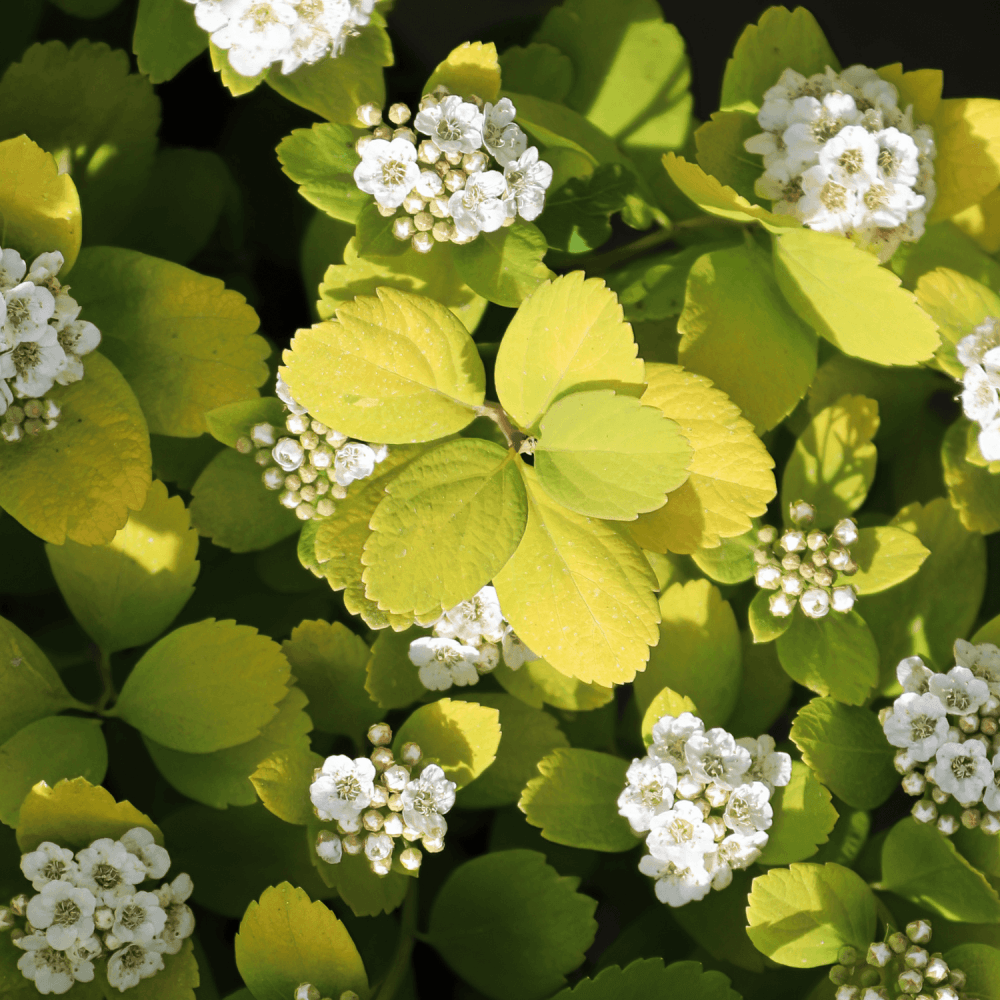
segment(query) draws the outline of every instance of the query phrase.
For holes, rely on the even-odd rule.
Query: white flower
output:
[[[415,185],[415,189],[420,196],[426,199],[430,199],[438,196],[442,194],[444,190],[444,183],[437,171],[425,169],[421,171]]]
[[[874,181],[878,165],[880,148],[875,138],[864,127],[851,125],[845,127],[821,148],[818,155],[818,166],[824,170],[828,178],[846,187],[863,193]]]
[[[38,285],[48,285],[56,279],[65,262],[63,254],[57,250],[40,254],[31,263],[26,279]]]
[[[154,836],[148,829],[141,827],[135,827],[124,834],[120,839],[128,851],[139,858],[146,868],[147,877],[154,879],[159,879],[165,876],[170,867],[170,856],[166,849],[156,844]]]
[[[437,764],[426,765],[417,779],[409,781],[402,792],[402,814],[404,822],[412,829],[432,838],[442,838],[448,827],[442,816],[451,809],[455,801],[456,783],[447,779],[443,771]]]
[[[986,749],[981,741],[970,740],[962,744],[951,742],[943,744],[938,750],[934,767],[934,779],[940,789],[951,794],[964,807],[969,807],[980,801],[986,787],[994,783],[994,771],[986,757]]]
[[[762,831],[757,831],[746,835],[734,833],[724,838],[718,847],[719,860],[735,870],[742,870],[747,868],[759,858],[769,839],[767,834]]]
[[[905,693],[923,694],[929,691],[929,681],[935,675],[933,670],[928,669],[919,656],[912,656],[901,660],[896,669],[896,676]]]
[[[93,965],[88,961],[73,962],[68,954],[52,948],[43,935],[33,934],[21,937],[17,943],[25,952],[18,960],[17,967],[25,978],[34,981],[37,991],[42,994],[62,994],[67,992],[75,981],[90,982],[94,977]]]
[[[453,639],[433,637],[422,637],[411,642],[408,653],[409,660],[419,668],[418,675],[422,684],[430,690],[446,690],[453,685],[464,686],[477,684],[479,677],[476,667],[480,652],[476,647],[464,645]]]
[[[366,478],[372,474],[377,463],[375,451],[367,445],[359,442],[350,442],[339,449],[336,453],[334,464],[334,478],[339,485],[346,486],[355,481]]]
[[[115,922],[111,932],[121,941],[145,944],[161,933],[166,923],[167,916],[156,895],[149,892],[137,892],[135,895],[121,902],[115,910]]]
[[[794,163],[803,167],[817,162],[819,153],[825,144],[839,134],[844,127],[858,123],[861,117],[852,96],[839,92],[827,93],[820,101],[810,96],[804,96],[794,100],[789,116],[790,124],[782,135],[789,159]]]
[[[292,5],[282,0],[226,0],[220,5],[228,16],[228,22],[214,31],[199,20],[199,24],[206,30],[212,31],[211,40],[220,48],[227,50],[230,64],[237,73],[250,77],[260,74],[273,62],[282,57],[292,44],[291,27],[296,23],[296,12]]]
[[[109,984],[121,992],[138,985],[140,980],[149,978],[165,967],[160,948],[156,943],[145,944],[132,943],[114,953],[108,961],[107,976]]]
[[[553,174],[552,168],[547,162],[538,160],[538,149],[532,145],[521,156],[505,165],[504,174],[510,195],[515,199],[518,213],[525,219],[531,221],[538,217],[544,207],[545,194],[552,180]]]
[[[945,707],[937,695],[929,693],[925,694],[905,693],[896,700],[882,727],[890,744],[907,750],[914,761],[927,762],[946,741],[949,727]]]
[[[618,813],[627,819],[634,832],[644,832],[650,829],[653,817],[673,807],[673,794],[677,786],[677,773],[670,763],[646,757],[634,758],[626,773],[626,786],[617,800]]]
[[[193,881],[187,873],[181,873],[169,884],[165,883],[156,891],[161,905],[165,908],[173,903],[185,903],[193,893]]]
[[[387,859],[392,855],[394,842],[391,836],[383,832],[368,834],[365,840],[364,851],[366,857],[371,861],[382,861]]]
[[[898,92],[892,84],[882,78],[876,70],[864,66],[860,64],[856,64],[842,71],[840,75],[841,79],[859,90],[863,98],[869,103],[879,107],[891,109],[895,107],[898,101]]]
[[[961,395],[964,414],[970,419],[982,425],[990,423],[1000,412],[1000,396],[992,378],[982,366],[974,365],[967,368],[963,377],[964,390]]]
[[[55,380],[62,385],[67,385],[80,380],[84,373],[84,366],[81,358],[94,350],[101,343],[101,334],[95,325],[87,321],[76,320],[66,324],[58,331],[57,340],[65,355],[63,365]]]
[[[738,746],[733,736],[720,727],[705,732],[692,734],[685,745],[685,757],[692,776],[704,784],[714,784],[725,789],[732,789],[743,783],[744,778],[751,765],[751,755],[745,747]]]
[[[654,888],[657,898],[660,902],[675,908],[683,906],[692,901],[703,899],[711,889],[712,878],[705,867],[703,858],[692,854],[678,860],[661,860],[650,855],[644,855],[639,863],[639,872],[656,879]]]
[[[15,250],[9,248],[0,250],[0,294],[5,294],[23,281],[27,270],[25,262]]]
[[[777,563],[767,563],[757,567],[755,577],[756,585],[761,588],[769,590],[777,590],[781,585],[781,581],[783,573],[782,567]]]
[[[522,155],[527,147],[527,138],[523,131],[513,122],[517,111],[509,98],[503,98],[496,104],[486,103],[484,109],[483,144],[501,166],[505,166]]]
[[[66,881],[52,881],[45,884],[40,892],[28,902],[27,917],[32,926],[45,932],[45,938],[51,947],[61,950],[68,948],[79,938],[88,939],[94,932],[93,914],[96,907],[95,895],[86,888],[80,888]]]
[[[727,803],[723,818],[726,825],[736,833],[744,836],[767,830],[772,824],[773,810],[769,803],[771,791],[763,783],[756,781],[741,785],[732,792]]]
[[[651,829],[646,841],[647,848],[656,859],[663,861],[674,861],[680,864],[692,856],[700,857],[714,849],[714,833],[712,827],[705,823],[701,809],[691,801],[682,800],[676,802],[671,809],[655,814],[651,819]]]
[[[305,450],[297,438],[284,437],[279,439],[272,450],[272,456],[277,464],[286,472],[292,472],[301,467],[305,458]]]
[[[158,942],[162,945],[163,951],[168,954],[177,954],[181,949],[186,938],[190,937],[195,928],[195,920],[194,915],[190,908],[181,901],[169,906],[166,912],[166,922],[158,938]]]
[[[507,625],[502,638],[502,649],[504,662],[509,669],[517,671],[524,663],[538,659],[538,655],[532,652],[516,634],[511,627]]]
[[[478,654],[476,665],[477,671],[481,674],[486,674],[491,672],[499,665],[500,655],[500,651],[498,647],[495,643],[485,642],[478,647]]]
[[[390,140],[372,139],[364,149],[361,161],[355,169],[354,178],[360,190],[373,195],[379,204],[393,208],[398,207],[412,190],[420,178],[420,169],[417,163],[416,146],[404,138]]]
[[[470,153],[480,148],[482,144],[483,115],[474,104],[465,102],[457,94],[444,97],[439,103],[419,112],[413,121],[416,130],[431,137],[435,145],[445,153],[453,152]]]
[[[985,426],[978,435],[978,444],[982,457],[987,461],[992,462],[1000,460],[1000,416]]]
[[[954,644],[954,653],[956,664],[969,670],[977,678],[987,683],[990,693],[994,695],[1000,695],[1000,648],[990,643],[975,645],[958,638]]]
[[[956,346],[956,350],[959,361],[966,367],[983,364],[987,353],[1000,347],[1000,319],[993,317],[988,317],[974,329],[973,332],[960,340]]]
[[[986,682],[975,677],[970,669],[957,665],[946,674],[934,674],[929,681],[929,691],[942,701],[948,714],[967,715],[976,713],[989,696],[989,688]]]
[[[24,341],[38,341],[51,331],[48,324],[55,311],[55,299],[50,291],[29,281],[25,281],[5,293],[6,315],[2,330],[0,344],[8,349]]]
[[[743,780],[762,782],[773,792],[774,787],[787,785],[791,779],[792,765],[790,756],[786,753],[775,751],[776,744],[773,738],[765,734],[756,739],[748,737],[737,740],[737,745],[748,751],[752,762]]]
[[[491,584],[482,588],[471,598],[446,611],[435,627],[435,634],[443,638],[457,639],[468,645],[476,645],[483,640],[494,643],[499,642],[504,638],[506,626],[495,589]]]
[[[375,768],[370,759],[361,757],[352,759],[344,755],[335,755],[326,758],[321,770],[310,786],[310,798],[319,818],[323,820],[352,820],[369,806],[374,790]]]
[[[7,354],[2,356],[7,361],[1,362],[6,370],[13,370],[13,389],[16,396],[23,398],[32,398],[42,396],[51,389],[66,360],[65,354],[58,342],[55,330],[47,326],[47,332],[40,340],[23,340]]]
[[[449,211],[459,232],[466,237],[475,237],[481,232],[493,232],[499,229],[509,214],[506,193],[507,186],[504,176],[498,171],[483,171],[469,175],[464,189],[454,193],[449,200]]]
[[[798,204],[798,215],[805,225],[817,231],[848,233],[854,228],[863,204],[856,189],[844,185],[833,179],[822,166],[814,166],[802,173],[801,183],[803,195]]]
[[[671,763],[678,775],[687,773],[689,769],[685,752],[687,742],[694,734],[701,734],[705,731],[703,722],[691,713],[686,712],[677,717],[667,715],[660,718],[654,725],[652,731],[652,743],[647,751],[651,757]]]
[[[800,606],[805,614],[809,617],[817,619],[823,617],[828,613],[830,606],[830,596],[826,590],[814,586],[805,591],[800,600]]]
[[[41,890],[48,882],[59,881],[74,882],[77,871],[77,865],[73,858],[73,852],[52,842],[42,841],[34,851],[23,854],[20,861],[21,870],[36,891]]]
[[[109,838],[103,838],[93,841],[90,846],[77,853],[76,860],[79,866],[78,884],[91,890],[99,902],[114,907],[121,900],[135,893],[134,887],[146,879],[147,875],[145,866],[141,860],[130,853],[121,841],[114,841]]]
[[[292,414],[298,415],[305,414],[308,410],[296,401],[292,395],[287,383],[286,384],[279,373],[276,378],[275,387],[275,392],[277,396],[286,406]]]

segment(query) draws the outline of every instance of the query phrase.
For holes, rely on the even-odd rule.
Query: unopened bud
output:
[[[411,239],[417,230],[412,218],[408,216],[401,216],[394,220],[392,232],[394,237],[401,242]]]
[[[950,794],[939,787],[935,787],[931,794],[934,801],[939,805],[944,805],[950,800],[951,796]]]
[[[937,829],[945,836],[952,836],[960,827],[960,820],[951,814],[944,814],[938,818],[937,825]]]
[[[404,198],[402,205],[403,210],[410,215],[415,216],[424,211],[426,205],[426,201],[418,192],[412,192]]]
[[[14,896],[10,901],[9,907],[15,916],[20,917],[25,917],[29,899],[27,895],[22,893]]]
[[[411,128],[405,127],[395,128],[393,132],[393,139],[402,139],[416,145],[417,139],[416,133]]]
[[[110,951],[113,951],[118,949],[125,943],[114,934],[108,933],[104,940],[105,947]]]
[[[343,838],[342,845],[345,852],[350,855],[359,855],[363,850],[364,844],[360,837],[356,834],[352,834]]]
[[[240,436],[237,440],[235,446],[237,452],[244,455],[248,455],[254,451],[254,444],[250,438],[246,436]]]
[[[16,920],[15,915],[9,907],[4,906],[0,906],[0,932],[4,932],[8,931],[15,926]]]
[[[830,969],[828,975],[830,982],[837,986],[847,984],[851,974],[851,969],[842,965],[833,965]]]
[[[369,144],[373,141],[374,137],[371,135],[363,135],[356,140],[355,147],[356,152],[359,156],[363,156],[365,150]]]
[[[321,996],[320,992],[315,986],[310,983],[301,983],[294,991],[294,1000],[320,1000]]]
[[[384,205],[376,201],[376,209],[382,217],[389,218],[396,216],[397,208]]]
[[[948,977],[950,970],[947,964],[941,955],[937,954],[931,957],[926,966],[924,972],[925,978],[930,982],[936,984],[944,982]]]
[[[924,794],[927,784],[925,777],[920,771],[914,770],[906,774],[902,782],[903,790],[908,794],[915,797]]]
[[[393,123],[400,126],[405,125],[409,120],[411,116],[410,108],[405,103],[395,103],[390,106],[387,117]]]
[[[338,821],[337,827],[338,832],[342,834],[351,834],[358,833],[362,827],[360,816],[352,816]]]
[[[963,811],[961,818],[961,822],[964,827],[968,829],[976,829],[980,824],[983,817],[979,809],[971,808]]]
[[[430,232],[424,231],[420,231],[411,239],[411,245],[414,250],[419,253],[428,253],[433,248],[435,241]]]
[[[369,102],[358,107],[356,111],[356,116],[365,126],[370,127],[379,126],[382,122],[382,111],[380,107],[373,102]]]
[[[400,853],[399,858],[400,862],[405,869],[409,871],[415,871],[420,868],[422,861],[422,854],[419,849],[410,847],[404,850]]]
[[[110,930],[115,922],[115,916],[114,911],[109,907],[103,906],[97,908],[93,914],[94,925],[98,930],[105,931]]]
[[[335,512],[335,505],[330,499],[322,499],[316,505],[316,513],[321,517],[331,517]]]
[[[383,124],[374,128],[372,134],[374,138],[389,141],[393,140],[394,129],[388,125]]]
[[[376,809],[369,809],[363,814],[362,821],[365,829],[371,832],[377,832],[382,829],[384,820],[382,814]]]
[[[367,735],[369,742],[376,746],[386,746],[392,743],[393,733],[391,727],[385,722],[374,723],[368,730]]]
[[[400,758],[405,765],[409,766],[413,766],[419,762],[422,756],[422,751],[418,744],[414,742],[405,742],[401,748],[400,754]]]
[[[452,169],[443,178],[445,186],[450,192],[454,193],[462,190],[465,186],[467,177],[463,170],[456,170]]]
[[[789,516],[793,523],[800,525],[811,523],[814,519],[816,514],[816,508],[811,504],[803,500],[797,500],[789,504]]]
[[[380,746],[375,749],[370,756],[370,758],[378,771],[381,772],[392,766],[394,762],[393,752],[388,747]]]

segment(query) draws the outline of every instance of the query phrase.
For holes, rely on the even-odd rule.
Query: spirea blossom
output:
[[[152,832],[137,826],[117,840],[102,837],[76,853],[49,840],[21,856],[21,870],[37,891],[24,906],[27,933],[18,929],[10,940],[25,953],[18,959],[17,968],[43,994],[68,992],[75,982],[91,982],[95,976],[95,962],[107,958],[106,973],[109,984],[122,992],[164,969],[163,954],[176,954],[194,931],[194,916],[185,903],[193,890],[191,878],[184,873],[157,888],[140,888],[146,881],[164,876],[171,865],[168,851],[155,843]]]
[[[647,853],[640,861],[638,870],[654,879],[656,897],[674,908],[704,897],[712,888],[723,889],[732,882],[732,871],[747,868],[757,860],[768,841],[767,830],[772,824],[771,798],[775,787],[789,784],[792,761],[787,754],[775,751],[774,741],[768,736],[738,741],[721,727],[705,730],[703,722],[690,712],[677,717],[665,715],[653,725],[651,744],[646,757],[634,759],[626,774],[626,786],[617,800],[618,810],[638,836],[644,836]]]
[[[961,400],[965,415],[980,427],[977,440],[981,455],[986,462],[1000,461],[1000,319],[990,316],[957,343],[957,358],[965,367]]]
[[[758,196],[774,202],[774,212],[791,215],[815,231],[843,233],[877,254],[880,261],[887,261],[902,242],[916,241],[921,236],[935,196],[934,166],[935,146],[932,128],[914,122],[912,105],[900,110],[897,89],[867,66],[855,65],[838,74],[829,68],[808,78],[789,68],[766,93],[757,118],[763,132],[745,140],[745,149],[763,157],[764,172],[754,185]]]

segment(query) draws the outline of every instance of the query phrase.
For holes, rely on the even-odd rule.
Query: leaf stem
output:
[[[500,428],[511,448],[517,451],[526,436],[514,427],[500,404],[492,401],[487,401],[482,405],[474,408],[477,415],[486,417],[494,421]]]
[[[416,878],[411,878],[402,909],[399,940],[387,973],[375,996],[375,1000],[392,1000],[402,985],[410,966],[410,960],[414,946],[417,917],[418,882]]]
[[[117,696],[113,681],[109,654],[102,649],[98,649],[97,664],[102,685],[102,694],[95,706],[95,711],[102,714],[108,706]]]

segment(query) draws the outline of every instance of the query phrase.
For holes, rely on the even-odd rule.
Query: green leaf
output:
[[[309,793],[309,789],[317,769],[322,766],[324,758],[310,750],[306,744],[290,748],[271,755],[260,763],[250,777],[250,781],[266,809],[287,823],[305,827],[315,816]]]
[[[366,669],[371,651],[363,640],[340,622],[303,621],[293,631],[282,647],[298,685],[307,695],[310,705],[310,715],[317,729],[330,733],[357,738],[371,725],[384,717],[384,713],[365,691]]]
[[[190,5],[182,6],[179,0],[139,0],[132,46],[141,72],[148,76],[152,83],[161,83],[171,80],[182,69],[208,47],[208,35],[195,23],[194,10]]]
[[[736,537],[722,539],[720,545],[714,548],[700,548],[691,554],[693,561],[702,572],[716,583],[734,585],[752,579],[756,568],[753,553],[758,544],[756,538],[757,524],[749,531]]]
[[[242,920],[234,943],[237,968],[256,1000],[286,1000],[301,982],[312,983],[324,996],[339,997],[344,990],[352,991],[365,1000],[369,994],[368,980],[363,962],[346,928],[331,910],[320,901],[313,902],[303,890],[284,882],[277,886],[266,889],[258,902],[251,903]]]
[[[575,848],[612,852],[630,851],[638,844],[627,821],[618,814],[616,801],[625,786],[625,775],[629,762],[618,757],[590,750],[561,748],[537,763],[539,775],[526,783],[518,805],[530,824],[541,828],[544,839]]]
[[[521,465],[528,496],[528,521],[520,544],[508,563],[492,577],[506,618],[524,643],[559,671],[584,682],[607,686],[632,680],[649,658],[648,646],[658,640],[654,575],[638,547],[616,526],[575,514],[554,503],[541,489],[534,469]]]
[[[125,524],[130,510],[142,510],[151,480],[151,454],[146,423],[136,397],[120,372],[99,352],[86,355],[86,378],[67,387],[55,386],[46,396],[62,408],[58,429],[0,450],[0,505],[32,533],[52,544],[60,545],[67,539],[86,545],[108,544]]]
[[[26,134],[55,157],[61,171],[70,175],[78,188],[90,245],[114,242],[129,220],[154,163],[160,119],[160,103],[149,80],[138,74],[131,74],[127,53],[82,39],[68,49],[60,40],[37,44],[27,50],[19,63],[11,65],[0,82],[0,139]]]
[[[555,996],[552,1000],[621,1000],[626,997],[642,997],[648,1000],[669,1000],[674,997],[682,997],[686,1000],[740,1000],[739,994],[730,988],[730,980],[722,973],[714,970],[703,971],[701,963],[693,961],[675,962],[664,967],[662,958],[636,959],[624,969],[614,966],[604,968],[592,978],[583,979],[571,989],[567,987]]]
[[[868,811],[850,809],[837,798],[836,807],[839,812],[839,818],[828,840],[813,857],[816,862],[830,862],[850,866],[858,857],[867,841],[871,827],[871,820]]]
[[[877,452],[872,440],[879,428],[878,403],[863,396],[844,396],[836,403],[818,412],[799,437],[784,472],[781,493],[782,510],[787,513],[790,504],[801,498],[817,507],[818,526],[831,526],[840,519],[848,517],[864,502],[875,476]]]
[[[858,571],[849,581],[861,596],[882,592],[914,576],[931,553],[914,534],[901,528],[888,526],[860,529],[858,541],[851,547],[851,556],[858,564]]]
[[[820,695],[829,695],[841,702],[851,705],[862,705],[879,679],[879,652],[871,631],[861,616],[853,610],[846,614],[833,612],[820,619],[809,618],[797,611],[790,616],[791,624],[777,639],[777,653],[782,666],[792,679]]]
[[[702,169],[751,202],[756,202],[755,182],[761,177],[763,170],[760,158],[747,152],[743,144],[746,139],[761,132],[761,128],[754,113],[745,110],[713,112],[711,120],[701,125],[694,134],[697,162]]]
[[[534,42],[524,47],[516,45],[506,49],[499,57],[503,79],[510,90],[560,102],[564,101],[573,83],[574,72],[572,61],[554,45]]]
[[[176,629],[158,642],[139,660],[123,687],[113,713],[128,722],[146,736],[173,750],[202,754],[225,749],[253,740],[278,712],[277,704],[284,698],[291,671],[279,645],[249,626],[210,619]]]
[[[821,335],[845,353],[879,364],[913,365],[929,360],[940,345],[936,323],[918,305],[912,293],[901,288],[899,279],[889,270],[879,266],[877,258],[840,235],[816,232],[806,227],[782,232],[774,241],[775,274],[778,285],[795,312]],[[830,280],[830,275],[838,275],[835,282]]]
[[[454,871],[437,894],[431,912],[428,939],[454,971],[475,988],[495,1000],[540,1000],[566,984],[565,976],[581,964],[598,928],[593,916],[597,901],[575,891],[578,880],[559,876],[540,853],[524,850],[494,852],[466,862]]]
[[[546,197],[545,209],[538,223],[548,242],[549,247],[576,254],[585,253],[605,243],[612,235],[610,215],[625,208],[628,195],[635,187],[635,177],[621,164],[601,164],[586,178],[573,177]]]
[[[957,510],[962,523],[966,529],[984,534],[992,534],[1000,529],[1000,476],[990,473],[987,468],[974,465],[967,460],[968,422],[960,418],[946,432],[942,445],[941,455],[944,479],[952,506]]]
[[[448,778],[462,788],[470,783],[491,766],[496,757],[501,738],[498,709],[476,703],[443,698],[417,708],[396,732],[394,746],[397,752],[405,742],[416,742],[420,747],[425,761],[438,764]]]
[[[563,506],[578,513],[603,519],[634,520],[639,513],[655,510],[666,502],[666,495],[685,482],[692,451],[675,422],[665,417],[658,408],[643,405],[632,396],[614,394],[614,390],[575,393],[556,402],[541,420],[534,467],[540,482],[551,497]]]
[[[872,809],[884,802],[900,782],[893,764],[894,750],[887,742],[875,714],[865,709],[841,704],[831,698],[813,698],[798,713],[791,727],[791,738],[802,754],[803,760],[831,791],[850,806],[860,809]]]
[[[970,995],[977,996],[984,1000],[998,1000],[1000,996],[1000,950],[985,944],[975,943],[965,943],[951,949],[945,953],[945,958],[951,969],[960,969],[967,975],[967,984],[963,989]]]
[[[75,17],[91,19],[102,17],[114,9],[120,4],[122,0],[51,0],[58,8]]]
[[[652,731],[655,724],[665,715],[678,717],[686,711],[698,716],[698,710],[691,698],[679,694],[668,687],[664,687],[652,700],[643,712],[641,730],[643,742],[648,747],[653,741]]]
[[[699,244],[684,249],[653,257],[641,258],[606,276],[609,287],[617,294],[624,309],[625,318],[631,322],[653,322],[680,315],[684,306],[686,282],[692,265],[707,252],[704,245]]]
[[[552,404],[570,393],[605,388],[636,395],[644,380],[644,363],[636,357],[637,349],[630,326],[624,322],[620,304],[601,279],[585,279],[583,272],[576,271],[546,283],[521,306],[505,333],[496,358],[495,379],[499,399],[507,413],[526,431],[533,433]]]
[[[401,905],[410,887],[410,876],[394,871],[383,877],[375,875],[368,860],[363,854],[353,855],[345,854],[338,864],[330,865],[318,858],[315,852],[315,844],[318,833],[322,830],[335,830],[335,824],[323,824],[314,819],[308,829],[308,846],[313,865],[317,868],[319,878],[335,891],[357,917],[374,917],[390,913]]]
[[[358,255],[365,260],[386,264],[408,252],[412,248],[404,241],[397,240],[393,234],[393,217],[383,216],[378,210],[377,204],[372,201],[363,206],[358,215],[356,227],[355,242]]]
[[[463,281],[477,293],[492,302],[502,306],[517,307],[552,275],[543,262],[548,243],[541,230],[530,222],[519,218],[513,225],[488,233],[482,233],[477,239],[465,244],[452,246],[452,253],[456,269]]]
[[[800,6],[791,12],[782,7],[771,7],[763,15],[757,25],[749,25],[743,32],[726,67],[722,88],[721,107],[725,110],[736,108],[756,111],[762,102],[763,93],[777,82],[785,68],[792,68],[806,76],[823,72],[828,65],[837,71],[841,67],[813,15]]]
[[[463,808],[494,808],[516,803],[527,781],[536,774],[536,766],[540,760],[558,748],[568,747],[569,741],[559,728],[557,721],[551,714],[529,706],[511,695],[473,692],[463,697],[499,712],[499,722],[502,734],[495,760],[478,778],[464,788],[456,803]]]
[[[25,726],[70,707],[85,708],[72,697],[46,656],[32,640],[12,623],[0,617],[0,742],[6,742]]]
[[[750,630],[744,629],[741,633],[743,669],[742,683],[737,696],[736,706],[726,722],[726,729],[737,737],[751,736],[756,738],[760,734],[769,730],[778,718],[782,716],[791,698],[793,685],[791,680],[781,667],[774,644],[757,644]]]
[[[268,396],[242,400],[216,408],[205,413],[205,421],[209,432],[215,439],[231,448],[235,448],[239,438],[249,436],[252,427],[258,423],[270,423],[280,428],[284,425],[287,413],[281,401],[275,397]]]
[[[776,789],[771,801],[774,814],[772,825],[768,830],[768,841],[759,859],[762,865],[784,865],[804,860],[816,854],[820,845],[827,843],[839,816],[832,803],[832,795],[816,778],[811,769],[800,761],[793,761],[791,780],[787,785]]]
[[[908,816],[892,827],[884,843],[882,851],[882,887],[948,920],[967,923],[992,924],[1000,923],[1000,897],[984,876],[959,854],[954,845],[931,825],[919,824]]]
[[[335,219],[356,223],[359,210],[367,204],[370,197],[359,189],[352,173],[361,160],[354,148],[356,139],[355,133],[344,125],[317,123],[309,129],[296,129],[279,144],[276,151],[284,173],[298,186],[299,193],[309,202]]]
[[[747,911],[748,934],[758,949],[775,962],[799,968],[811,968],[836,963],[839,949],[848,944],[864,954],[875,936],[877,903],[874,894],[861,877],[847,868],[833,864],[806,864],[792,864],[788,869],[775,869],[754,880]]]
[[[709,727],[722,725],[734,708],[742,673],[739,629],[731,605],[722,599],[719,589],[703,578],[685,583],[674,583],[659,598],[660,615],[659,642],[651,652],[647,669],[635,679],[635,692],[640,710],[645,711],[664,686],[691,698],[697,706],[700,716]]]
[[[422,93],[428,94],[441,84],[452,92],[465,97],[477,96],[485,102],[497,102],[501,81],[500,68],[495,45],[491,42],[465,42],[451,51],[445,60],[439,63],[425,84]]]
[[[73,850],[89,846],[93,840],[104,837],[117,839],[133,827],[142,827],[153,833],[156,843],[164,844],[163,833],[149,818],[127,801],[117,802],[105,788],[90,784],[83,776],[61,781],[52,788],[42,781],[34,786],[21,804],[17,830],[17,842],[22,852],[33,852],[42,841],[53,841]]]
[[[462,429],[476,416],[473,408],[483,404],[486,377],[480,357],[468,332],[451,310],[425,297],[380,286],[376,297],[361,296],[338,310],[337,321],[325,322],[297,332],[281,373],[295,397],[316,418],[350,436],[369,441],[400,443],[434,440]]]
[[[769,643],[783,635],[793,625],[793,616],[779,617],[771,613],[769,603],[770,594],[763,590],[758,590],[751,601],[748,611],[748,620],[754,643],[759,644]]]
[[[265,70],[253,77],[245,77],[235,72],[229,63],[227,51],[219,48],[214,43],[209,42],[209,52],[213,68],[220,74],[221,81],[234,97],[239,97],[251,92],[262,83],[266,74]]]
[[[268,376],[266,359],[271,350],[265,339],[255,333],[259,325],[257,315],[238,292],[226,290],[222,282],[173,263],[128,250],[104,247],[84,250],[73,274],[73,293],[83,307],[85,316],[102,331],[102,350],[131,382],[152,432],[194,438],[206,431],[205,411],[255,395]]]
[[[12,827],[17,827],[22,802],[36,783],[43,781],[52,786],[62,779],[81,776],[93,784],[99,784],[104,780],[108,759],[107,749],[99,720],[52,716],[30,723],[0,746],[0,821]]]
[[[991,287],[1000,283],[1000,264],[984,252],[977,241],[972,238],[955,222],[948,220],[928,225],[924,234],[917,243],[907,243],[898,248],[889,265],[902,279],[904,287],[914,289],[922,275],[941,267],[957,271]],[[981,205],[974,206],[957,218],[962,221],[964,216],[973,216],[985,221],[982,212],[996,196],[991,194]]]
[[[588,711],[603,706],[614,698],[613,689],[595,684],[586,684],[562,673],[540,658],[523,664],[516,672],[502,663],[495,669],[492,675],[505,690],[530,706],[540,709],[544,703],[569,711]]]
[[[528,503],[515,452],[483,440],[463,438],[447,442],[416,460],[385,485],[387,495],[373,512],[362,558],[366,596],[384,610],[434,620],[442,612],[471,597],[509,561],[525,530]]]
[[[762,252],[755,248],[739,247],[707,253],[695,262],[688,277],[683,311],[678,321],[678,331],[682,336],[678,359],[687,369],[706,376],[736,404],[759,431],[768,430],[780,423],[797,405],[809,388],[816,371],[816,336],[787,305],[774,281],[772,267]]]
[[[60,172],[55,159],[25,135],[0,142],[0,245],[17,250],[29,263],[40,253],[58,250],[66,258],[62,274],[64,278],[77,259],[81,244],[82,224],[79,194],[70,175]]]
[[[161,634],[170,624],[193,593],[200,566],[197,560],[198,535],[190,526],[190,516],[180,497],[169,497],[164,484],[154,481],[141,511],[131,512],[127,523],[106,546],[84,546],[67,540],[62,546],[46,545],[46,552],[59,588],[77,621],[106,654],[148,643]]]

